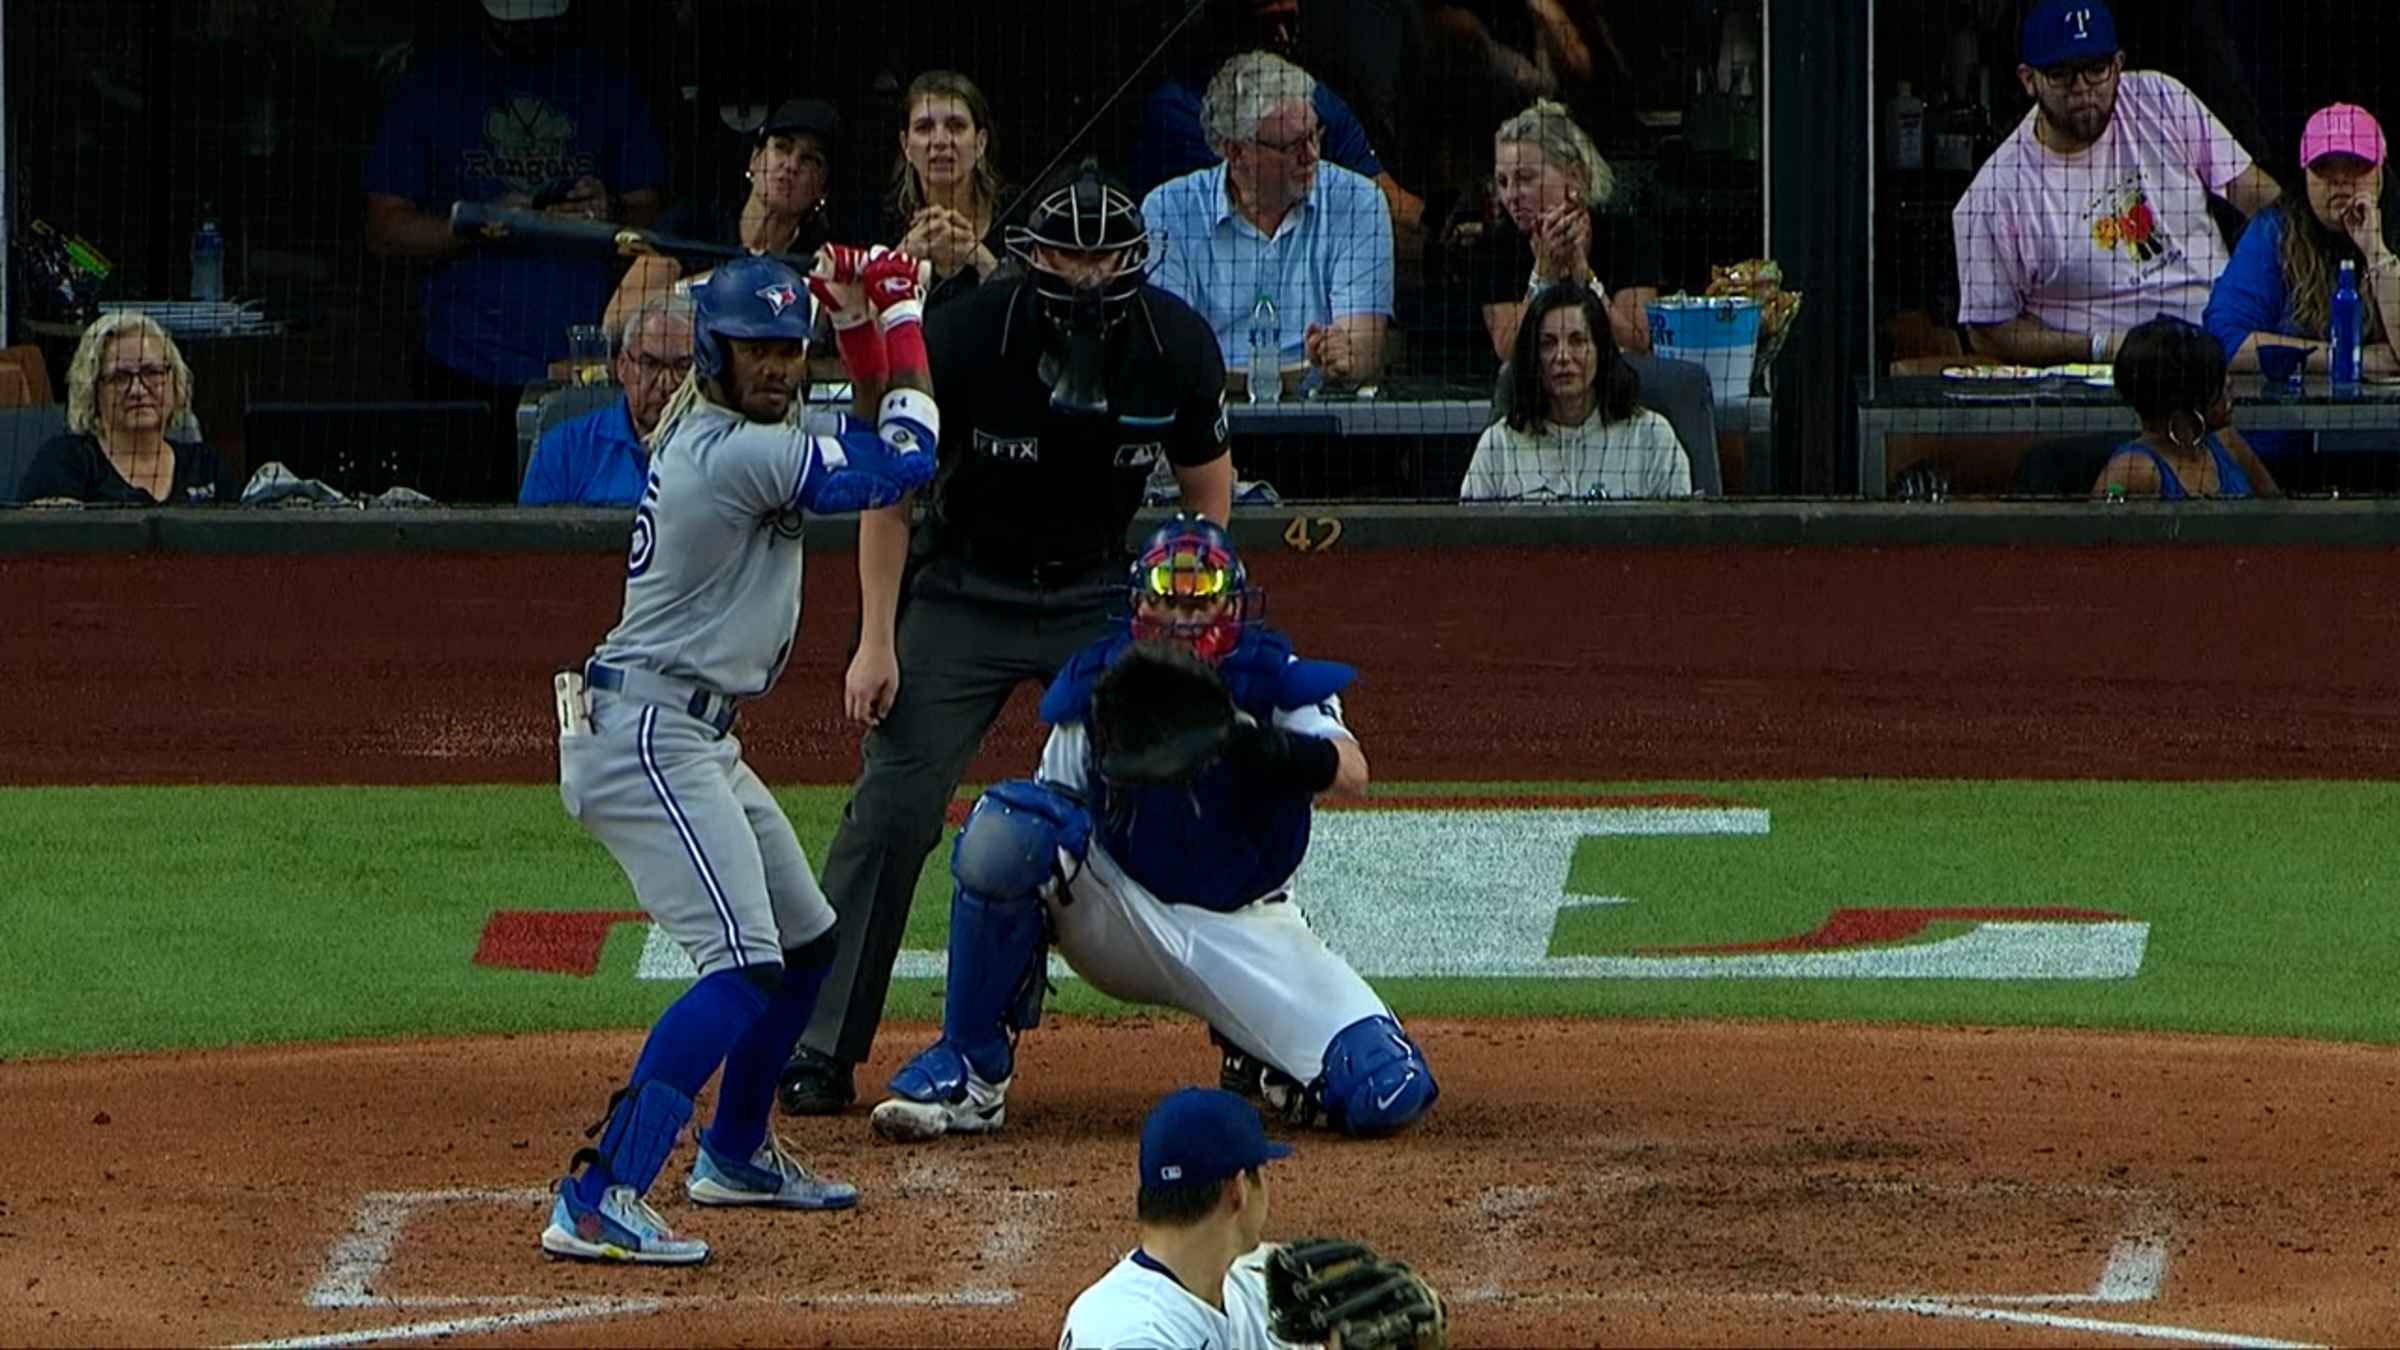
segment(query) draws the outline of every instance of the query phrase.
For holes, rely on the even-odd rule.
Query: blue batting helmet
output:
[[[753,256],[728,262],[715,269],[705,282],[694,287],[694,370],[702,379],[722,376],[728,356],[724,338],[807,341],[814,330],[814,301],[803,279],[788,265],[767,257]]]

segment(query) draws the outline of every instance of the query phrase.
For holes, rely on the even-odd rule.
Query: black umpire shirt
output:
[[[1146,284],[1109,338],[1108,416],[1078,416],[1055,411],[1039,367],[1044,345],[1037,297],[1030,282],[985,285],[927,318],[928,353],[942,429],[932,502],[936,547],[1003,570],[1091,562],[1118,556],[1152,470],[1161,458],[1184,467],[1208,464],[1225,451],[1224,365],[1208,323],[1178,297]]]

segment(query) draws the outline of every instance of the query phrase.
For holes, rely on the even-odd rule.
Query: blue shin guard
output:
[[[575,1183],[582,1201],[596,1205],[610,1185],[626,1185],[643,1194],[655,1180],[693,1111],[693,1099],[724,1060],[728,1047],[740,1040],[764,1011],[768,997],[752,982],[737,971],[721,971],[700,980],[662,1014],[646,1042],[627,1086],[614,1096],[596,1148],[579,1151],[575,1161],[588,1165]]]
[[[1041,891],[1058,875],[1060,851],[1079,861],[1089,844],[1090,819],[1079,801],[1042,784],[1020,780],[999,784],[985,792],[953,846],[952,869],[957,883],[952,904],[942,1035],[989,1081],[1003,1081],[1013,1074],[1013,1033],[1037,1025],[1044,986],[1047,931]]]

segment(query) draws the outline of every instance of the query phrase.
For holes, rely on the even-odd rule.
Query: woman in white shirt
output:
[[[1460,501],[1577,501],[1691,496],[1690,462],[1668,421],[1637,403],[1640,379],[1619,353],[1604,303],[1590,288],[1570,282],[1545,288],[1534,298],[1516,332],[1510,372],[1513,385],[1505,417],[1484,430],[1460,489]]]

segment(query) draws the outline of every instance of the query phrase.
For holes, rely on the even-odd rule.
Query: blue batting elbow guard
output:
[[[819,448],[821,471],[811,477],[801,505],[818,514],[843,514],[888,506],[931,479],[937,466],[939,414],[932,397],[919,390],[896,390],[886,394],[880,407],[878,427],[871,434],[845,417],[842,431]]]

